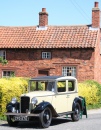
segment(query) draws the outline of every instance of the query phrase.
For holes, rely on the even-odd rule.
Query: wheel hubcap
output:
[[[79,118],[79,108],[75,108],[75,117],[78,118]]]
[[[47,123],[49,122],[50,118],[49,112],[47,110],[44,114],[44,122]]]
[[[75,112],[77,115],[79,113],[78,109],[76,109]]]
[[[50,115],[46,114],[46,119],[49,120],[49,116]]]

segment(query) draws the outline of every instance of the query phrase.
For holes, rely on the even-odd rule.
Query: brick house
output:
[[[101,82],[101,55],[100,46],[101,42],[100,17],[100,10],[98,6],[99,2],[95,2],[94,8],[92,10],[92,24],[90,25],[66,26],[49,26],[48,23],[48,13],[47,13],[45,8],[42,8],[42,12],[39,13],[39,24],[38,26],[20,27],[7,27],[1,26],[0,29],[0,54],[3,58],[8,60],[8,64],[4,65],[0,64],[0,77],[10,76],[11,74],[15,74],[15,76],[26,77],[34,77],[40,75],[71,75],[77,77],[79,81],[83,81],[89,79],[93,79],[99,82]]]

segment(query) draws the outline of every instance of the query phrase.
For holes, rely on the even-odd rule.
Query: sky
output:
[[[39,24],[39,12],[41,12],[43,7],[44,8],[45,8],[49,15],[48,18],[48,25],[80,25],[91,24],[92,22],[92,9],[94,6],[94,4],[95,0],[0,0],[0,26],[35,26]],[[101,11],[101,0],[97,0],[98,3],[99,1],[99,7]]]

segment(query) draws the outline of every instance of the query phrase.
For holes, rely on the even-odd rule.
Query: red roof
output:
[[[47,30],[41,30],[40,27],[38,31],[36,28],[37,28],[36,26],[26,27],[0,27],[0,48],[93,48],[96,46],[96,42],[98,33],[98,30],[90,29],[89,30],[89,26],[85,26],[87,25],[83,26],[49,26],[48,25]]]

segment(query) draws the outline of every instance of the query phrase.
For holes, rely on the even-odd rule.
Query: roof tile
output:
[[[99,30],[89,30],[89,27],[87,26],[48,26],[47,30],[36,30],[36,26],[31,26],[33,27],[0,27],[0,48],[85,48],[90,47],[94,48],[96,46],[96,42],[98,31]]]

